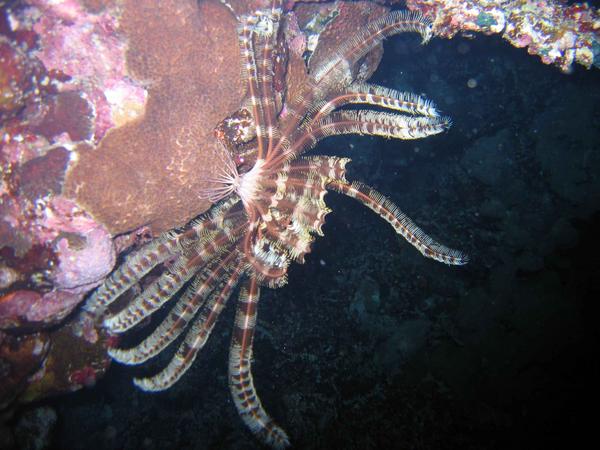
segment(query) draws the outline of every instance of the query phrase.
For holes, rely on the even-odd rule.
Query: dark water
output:
[[[265,408],[287,430],[296,448],[401,449],[445,449],[572,448],[593,433],[596,418],[585,413],[598,389],[597,328],[600,269],[598,231],[600,209],[600,72],[578,68],[568,76],[496,38],[437,40],[422,48],[402,35],[387,42],[384,60],[374,80],[383,85],[428,95],[455,123],[448,133],[413,142],[360,137],[326,140],[314,151],[352,157],[350,178],[362,180],[388,195],[423,229],[445,244],[466,251],[472,258],[466,267],[448,267],[425,258],[395,235],[387,223],[351,199],[329,194],[326,200],[334,212],[328,216],[324,238],[319,239],[305,265],[291,267],[289,285],[276,291],[263,290],[255,348],[254,379]],[[187,375],[171,389],[161,394],[146,394],[132,387],[130,378],[140,370],[115,366],[95,388],[48,401],[59,413],[53,443],[59,449],[261,448],[239,419],[227,388],[227,352],[234,311],[225,311],[207,346]]]

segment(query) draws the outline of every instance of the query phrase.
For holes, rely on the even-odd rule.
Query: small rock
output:
[[[364,319],[365,313],[375,313],[379,311],[381,302],[379,286],[377,282],[372,277],[366,277],[362,279],[350,305],[350,312],[356,315],[361,322]]]
[[[18,422],[15,431],[15,435],[19,448],[23,450],[40,450],[49,448],[51,443],[51,434],[57,420],[57,414],[51,407],[40,407],[25,412]]]

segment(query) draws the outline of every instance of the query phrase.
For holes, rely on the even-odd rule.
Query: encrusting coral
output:
[[[240,70],[236,62],[239,52],[236,39],[234,18],[217,2],[173,1],[126,1],[119,29],[128,39],[127,64],[128,72],[147,87],[148,97],[144,114],[136,120],[109,132],[95,149],[80,149],[77,162],[67,176],[66,191],[115,234],[131,231],[142,226],[149,226],[155,234],[183,223],[207,209],[210,203],[197,195],[219,162],[215,157],[214,125],[238,107],[242,94]]]

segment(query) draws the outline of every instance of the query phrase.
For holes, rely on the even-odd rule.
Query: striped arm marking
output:
[[[261,104],[260,91],[258,80],[258,72],[253,43],[253,37],[254,29],[258,22],[258,16],[254,14],[250,15],[242,16],[238,28],[238,37],[242,62],[242,76],[247,84],[247,90],[252,110],[252,116],[254,120],[258,150],[258,159],[264,159],[265,155],[265,140],[264,131],[261,124],[264,123],[264,112]]]
[[[239,256],[234,250],[221,261],[216,261],[208,267],[201,275],[197,275],[191,285],[179,299],[174,307],[159,326],[137,346],[126,349],[115,348],[107,350],[111,357],[121,363],[131,365],[141,364],[158,354],[180,336],[183,331],[204,303],[211,292],[222,289],[226,282],[226,276],[230,281],[233,275],[230,265],[235,265],[237,270],[239,263],[234,262]]]
[[[288,158],[292,159],[314,147],[318,142],[327,137],[348,134],[355,134],[407,140],[418,139],[441,133],[451,127],[451,120],[447,117],[427,117],[421,116],[415,117],[399,114],[365,110],[340,110],[332,113],[316,124],[311,129],[307,129],[295,143],[286,150]]]
[[[281,246],[278,242],[269,239],[263,236],[257,239],[252,243],[250,249],[245,252],[245,256],[248,263],[247,268],[255,279],[271,288],[277,288],[287,284],[287,271],[290,261],[285,250]]]
[[[191,366],[208,339],[221,312],[224,308],[233,290],[243,274],[242,264],[238,262],[232,270],[230,275],[222,289],[214,291],[201,312],[196,318],[169,364],[159,373],[151,377],[134,379],[134,384],[145,391],[159,391],[167,389],[177,382]]]
[[[291,162],[289,170],[290,174],[303,174],[306,172],[317,174],[317,175],[333,179],[344,180],[345,182],[346,165],[351,161],[349,158],[333,156],[328,156],[315,155],[300,158]]]
[[[258,151],[258,159],[264,159],[272,150],[276,129],[273,124],[276,116],[272,82],[272,56],[274,41],[277,35],[281,11],[277,6],[280,2],[274,2],[271,10],[259,10],[250,15],[243,16],[238,27],[238,37],[243,63],[242,72],[248,86],[248,91],[256,132]]]
[[[344,72],[351,67],[384,39],[395,34],[406,32],[415,32],[421,34],[423,43],[428,42],[432,35],[432,23],[419,13],[404,11],[394,11],[374,21],[362,28],[353,36],[343,42],[337,52],[337,56],[314,72],[313,79],[318,83],[325,80],[331,80],[334,72],[342,72],[342,77]]]
[[[235,234],[235,230],[228,233],[219,233],[212,239],[203,240],[200,246],[179,259],[161,275],[143,292],[139,295],[125,308],[118,313],[104,320],[104,326],[114,333],[121,333],[127,331],[136,325],[142,320],[156,311],[179,291],[185,283],[189,281],[202,266],[212,259],[217,257],[227,249],[227,244]]]
[[[84,306],[84,309],[98,317],[104,314],[105,309],[127,290],[130,288],[155,267],[179,252],[179,242],[180,234],[176,232],[166,232],[157,239],[149,243],[138,251],[127,258],[125,262],[93,293]]]
[[[354,94],[354,96],[350,96],[347,103],[358,103],[381,107],[402,112],[413,115],[419,115],[432,118],[438,117],[439,113],[434,103],[428,99],[410,92],[404,92],[381,86],[365,83],[354,83],[347,88],[348,94]]]
[[[344,93],[337,95],[330,100],[319,104],[309,115],[315,117],[308,123],[313,124],[340,107],[350,104],[364,104],[401,112],[413,115],[419,115],[432,118],[438,117],[439,113],[436,108],[433,102],[421,96],[408,92],[404,92],[381,86],[364,83],[354,83],[347,87]]]
[[[278,449],[287,448],[290,444],[287,434],[273,420],[265,411],[256,392],[251,371],[252,347],[256,322],[257,305],[259,298],[259,290],[256,279],[252,279],[241,288],[235,319],[235,326],[232,337],[229,360],[229,384],[234,402],[239,413],[245,423],[264,443],[273,448]]]
[[[468,256],[458,250],[449,248],[437,242],[430,237],[421,229],[389,199],[377,191],[370,187],[358,182],[352,182],[352,184],[343,183],[333,179],[329,184],[330,187],[339,192],[355,199],[372,210],[392,225],[396,232],[403,237],[426,257],[436,260],[449,265],[463,265],[468,263]]]
[[[277,8],[274,2],[271,10],[266,12],[260,11],[256,13],[259,17],[257,26],[255,26],[255,49],[260,55],[257,60],[258,78],[258,84],[260,96],[260,103],[263,109],[263,120],[261,124],[263,131],[267,138],[267,143],[266,158],[269,158],[272,153],[274,140],[277,136],[274,121],[276,114],[275,96],[273,88],[273,66],[272,61],[274,44],[278,33],[281,14],[281,9]],[[265,24],[262,28],[258,26],[261,22]]]
[[[393,138],[404,140],[418,139],[441,133],[451,127],[451,120],[447,117],[414,117],[398,114],[364,110],[356,111],[338,111],[321,121],[310,134],[315,143],[327,136],[346,134],[355,134]]]
[[[240,199],[235,198],[224,201],[210,212],[191,222],[191,227],[186,230],[171,231],[164,233],[156,239],[129,256],[125,261],[90,297],[84,306],[85,310],[91,313],[96,317],[101,317],[109,305],[157,266],[172,257],[185,251],[188,246],[195,245],[198,240],[210,230],[214,230],[221,224],[217,221],[237,203]]]

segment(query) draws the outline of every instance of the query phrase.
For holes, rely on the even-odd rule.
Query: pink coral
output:
[[[51,276],[57,288],[69,290],[74,293],[84,293],[96,286],[109,273],[115,262],[115,255],[111,238],[107,230],[76,206],[74,202],[62,197],[55,197],[44,211],[43,217],[40,222],[41,230],[40,235],[55,239],[54,249],[59,259],[58,266]]]
[[[50,2],[38,0],[29,1],[40,9],[29,14],[42,14],[33,27],[40,39],[39,51],[35,54],[43,63],[47,70],[60,72],[68,76],[69,80],[61,89],[77,89],[83,91],[84,96],[94,107],[96,116],[94,137],[97,141],[113,126],[120,122],[136,117],[142,112],[146,99],[146,90],[127,76],[125,61],[126,43],[116,30],[118,26],[115,11],[109,9],[99,13],[87,12],[77,1],[64,1]],[[129,117],[120,110],[124,104],[129,106]]]
[[[41,296],[38,292],[26,290],[19,290],[2,297],[0,304],[0,329],[6,329],[29,328],[40,326],[48,326],[58,323],[67,316],[80,301],[81,296],[67,292],[54,290]]]
[[[73,390],[75,390],[82,386],[90,387],[95,385],[97,378],[96,370],[90,366],[87,366],[75,371],[70,375],[69,380],[73,385]]]
[[[28,251],[19,258],[17,254],[5,262],[22,268],[25,277],[27,270],[34,270],[30,277],[35,276],[35,272],[42,269],[48,279],[53,281],[54,287],[47,292],[38,292],[30,290],[18,290],[0,297],[0,328],[10,328],[40,326],[46,326],[60,322],[77,306],[87,291],[100,283],[113,267],[115,260],[115,255],[110,234],[106,229],[81,210],[71,201],[58,195],[24,216],[13,200],[4,204],[4,222],[11,224],[18,236],[27,236],[29,246],[38,260],[28,269]],[[47,257],[39,249],[47,249]],[[5,209],[9,204],[13,204],[13,209]]]
[[[107,274],[114,263],[115,257],[110,236],[103,227],[94,222],[94,227],[88,231],[73,238],[71,236],[61,237],[55,245],[56,251],[59,257],[59,264],[53,278],[56,286],[63,289],[68,289],[72,292],[86,292],[97,285]]]

